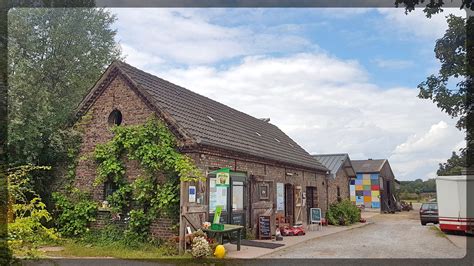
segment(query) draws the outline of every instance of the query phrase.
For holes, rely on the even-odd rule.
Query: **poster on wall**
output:
[[[229,187],[230,181],[230,169],[228,168],[222,168],[218,170],[211,172],[216,174],[216,186],[219,187]]]
[[[284,211],[284,184],[282,183],[277,183],[277,211]]]
[[[209,210],[211,213],[215,210],[217,205],[218,205],[222,206],[222,210],[225,211],[227,210],[227,187],[220,187],[216,185],[216,181],[215,177],[210,179],[209,206]]]

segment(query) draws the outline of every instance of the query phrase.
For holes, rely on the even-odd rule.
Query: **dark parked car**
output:
[[[420,209],[420,220],[422,225],[426,225],[428,223],[432,223],[437,224],[439,223],[438,216],[438,206],[436,202],[431,202],[429,203],[423,203]]]

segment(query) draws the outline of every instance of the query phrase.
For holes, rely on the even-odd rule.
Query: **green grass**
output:
[[[436,226],[430,226],[430,230],[436,231],[435,232],[438,237],[440,237],[447,238],[446,234],[440,230],[440,228]]]
[[[99,245],[89,244],[69,239],[62,241],[63,242],[60,246],[64,247],[63,251],[45,252],[45,255],[51,257],[109,257],[127,259],[153,259],[186,258],[192,257],[188,254],[181,256],[174,254],[170,254],[169,249],[165,247],[151,244],[143,244],[138,247],[130,247],[120,243]]]

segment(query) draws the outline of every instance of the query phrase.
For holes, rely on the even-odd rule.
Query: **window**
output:
[[[337,186],[337,201],[339,202],[343,201],[342,200],[340,193],[340,188],[341,187]]]
[[[117,186],[113,181],[109,180],[104,183],[104,199],[108,199],[106,198],[111,195],[117,190]]]
[[[108,118],[108,122],[109,126],[113,126],[115,125],[119,126],[122,122],[122,115],[120,111],[116,109],[110,113],[110,114]]]

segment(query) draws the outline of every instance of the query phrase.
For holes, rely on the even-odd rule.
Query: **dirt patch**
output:
[[[64,249],[64,247],[58,246],[44,246],[46,247],[42,247],[38,248],[38,251],[47,252],[56,252],[63,251]]]

